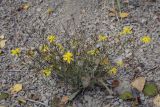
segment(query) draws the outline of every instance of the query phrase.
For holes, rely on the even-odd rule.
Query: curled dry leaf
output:
[[[23,4],[22,7],[23,10],[28,10],[29,6],[30,7],[29,3],[25,3],[27,4]]]
[[[0,48],[4,48],[5,44],[7,40],[3,39],[5,38],[4,35],[1,35],[0,38]]]
[[[15,85],[11,87],[11,92],[12,94],[17,93],[22,90],[22,84],[15,84]]]
[[[153,103],[158,107],[160,107],[160,95],[158,95],[153,99]]]
[[[132,87],[136,88],[138,91],[142,92],[143,89],[145,84],[145,78],[143,77],[139,77],[137,78],[131,83]]]
[[[53,8],[49,7],[47,10],[47,12],[49,15],[53,13],[54,9],[53,11]]]
[[[4,35],[1,35],[0,37],[0,41],[2,39],[4,39]]]
[[[120,83],[119,82],[118,80],[113,80],[112,82],[112,86],[113,88],[118,87]]]
[[[109,8],[109,14],[107,14],[111,17],[117,16],[116,15],[117,12],[115,8],[111,8],[110,10]]]
[[[0,40],[0,48],[4,48],[5,46],[5,44],[7,40]]]
[[[69,98],[68,96],[63,96],[61,100],[61,104],[66,104],[68,102]]]

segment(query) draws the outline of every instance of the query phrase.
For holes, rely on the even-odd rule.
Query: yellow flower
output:
[[[107,40],[107,36],[102,34],[101,33],[98,37],[98,41],[100,42],[105,41]]]
[[[150,43],[151,42],[151,38],[148,36],[143,36],[142,38],[141,36],[141,40],[140,38],[141,42],[146,43]]]
[[[117,74],[117,70],[118,71],[116,67],[113,67],[113,68],[109,70],[109,74],[113,75],[112,74],[114,75]]]
[[[132,28],[129,26],[124,26],[122,32],[121,30],[120,35],[123,35],[132,34]]]
[[[43,75],[47,77],[51,75],[51,69],[48,68],[43,70],[42,69]]]
[[[45,45],[40,46],[40,51],[43,52],[47,52],[49,49],[48,45],[47,45],[43,44]]]
[[[72,53],[68,51],[69,52],[66,52],[63,56],[63,60],[67,62],[67,63],[71,63],[69,62],[73,61],[73,54]]]
[[[100,52],[99,51],[98,49],[95,49],[88,51],[87,54],[92,55],[96,55]]]
[[[55,35],[51,35],[47,37],[47,40],[51,43],[52,43],[56,40],[56,36]]]
[[[20,48],[16,48],[11,50],[11,55],[15,56],[19,56],[20,52],[21,52]]]

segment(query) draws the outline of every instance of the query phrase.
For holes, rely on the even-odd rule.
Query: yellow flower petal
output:
[[[114,67],[109,70],[109,74],[113,75],[117,74],[117,70],[118,71],[116,67]]]
[[[11,50],[11,55],[16,56],[18,56],[20,53],[21,52],[20,48],[16,48]]]
[[[122,32],[121,30],[120,35],[123,35],[132,34],[132,27],[128,26],[124,26]]]
[[[102,34],[101,33],[98,37],[98,41],[100,42],[105,41],[107,40],[107,36]]]
[[[51,75],[51,69],[48,68],[43,70],[42,69],[43,75],[47,77]]]
[[[55,35],[51,35],[47,37],[47,40],[51,43],[52,43],[56,40],[56,36]]]

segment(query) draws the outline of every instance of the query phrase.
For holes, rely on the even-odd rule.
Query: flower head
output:
[[[88,51],[87,54],[92,55],[96,55],[100,52],[99,51],[98,49],[95,49]]]
[[[102,34],[101,33],[98,37],[98,41],[100,42],[105,41],[107,40],[107,36]]]
[[[116,67],[114,67],[109,70],[109,74],[111,74],[115,75],[117,72],[118,71]]]
[[[47,52],[49,49],[48,45],[47,45],[43,44],[45,45],[40,46],[40,51],[43,52]]]
[[[146,43],[150,43],[151,42],[151,38],[148,36],[143,36],[142,38],[141,36],[141,40],[140,38],[141,42]]]
[[[43,75],[47,77],[51,75],[51,69],[47,68],[43,70],[42,71]]]
[[[71,63],[69,62],[73,61],[73,54],[72,53],[68,51],[69,52],[66,52],[63,56],[63,60],[67,62],[67,63]]]
[[[56,40],[56,36],[55,35],[51,35],[47,37],[47,40],[51,43],[52,43]]]
[[[11,55],[15,56],[19,56],[20,52],[21,52],[20,48],[16,48],[11,50]]]
[[[122,32],[121,30],[120,35],[123,35],[132,34],[132,28],[129,26],[124,26]]]

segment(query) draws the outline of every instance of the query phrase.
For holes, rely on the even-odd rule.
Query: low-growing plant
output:
[[[86,38],[80,37],[81,35],[67,37],[65,38],[64,36],[63,40],[59,39],[57,35],[49,35],[46,39],[46,43],[42,44],[37,51],[36,57],[33,59],[36,59],[35,63],[38,62],[39,67],[44,76],[51,76],[52,73],[55,73],[58,77],[58,78],[66,83],[71,85],[75,88],[80,88],[87,87],[91,82],[103,77],[109,73],[115,75],[117,71],[117,67],[112,67],[107,56],[108,56],[107,49],[108,49],[106,45],[105,45],[107,41],[107,35],[101,34],[100,34],[95,38],[90,38],[90,41]]]
[[[113,39],[114,43],[110,43],[113,41],[109,41],[109,36],[102,33],[97,34],[90,36],[85,36],[84,32],[80,30],[77,30],[74,35],[69,35],[68,31],[64,32],[63,38],[60,36],[53,34],[48,35],[45,39],[43,43],[37,48],[33,50],[32,49],[28,50],[26,54],[28,54],[33,60],[32,67],[36,68],[36,71],[41,71],[42,74],[47,77],[49,76],[56,75],[58,78],[58,80],[62,81],[66,84],[70,85],[74,88],[76,89],[80,89],[99,83],[103,85],[110,93],[112,93],[104,82],[103,79],[107,76],[112,75],[116,75],[118,71],[118,69],[123,67],[124,65],[123,58],[119,57],[116,61],[112,61],[109,56],[116,50],[117,50],[117,46],[121,46],[123,49],[126,44],[130,43],[134,44],[135,40],[135,38],[131,37],[125,41],[121,43],[120,39],[127,35],[131,35],[133,33],[132,31],[132,27],[130,26],[124,26],[117,36],[114,35],[116,34],[111,34],[116,37]],[[122,50],[119,50],[118,54],[123,54]],[[133,45],[132,49],[136,49]],[[149,38],[149,36],[146,37]],[[150,40],[151,42],[151,37]]]
[[[157,87],[155,84],[151,83],[147,83],[144,87],[143,91],[144,93],[144,95],[149,96],[153,96],[157,95],[158,92]]]
[[[109,86],[113,88],[112,84],[107,84],[103,81],[109,76],[115,76],[119,70],[119,68],[126,68],[130,66],[129,62],[125,59],[130,57],[134,58],[134,51],[141,46],[135,46],[136,39],[133,35],[133,31],[131,26],[127,25],[128,26],[123,26],[122,30],[116,33],[113,32],[108,35],[101,33],[95,33],[87,37],[86,34],[83,30],[79,28],[75,30],[74,34],[70,34],[66,28],[63,35],[59,34],[49,34],[46,38],[46,36],[43,37],[44,39],[41,44],[37,47],[32,48],[28,49],[25,53],[26,57],[31,59],[31,61],[29,60],[26,65],[30,67],[29,69],[34,69],[32,70],[38,71],[46,77],[52,77],[59,81],[57,82],[62,82],[70,86],[76,90],[76,94],[69,99],[71,100],[79,93],[83,90],[93,85],[97,84],[106,88],[109,94],[113,94],[112,90],[110,90]],[[16,47],[11,50],[11,54],[16,57],[20,57],[23,52],[20,47]],[[140,40],[143,44],[148,44],[153,40],[148,36],[144,36]],[[132,96],[128,93],[125,94],[120,97],[129,99]],[[119,57],[117,58],[112,58],[113,54]],[[126,39],[125,36],[129,36]],[[117,49],[118,46],[121,49]],[[128,53],[128,47],[130,50]],[[126,47],[124,47],[127,46],[127,50]],[[50,82],[45,82],[48,83]]]

